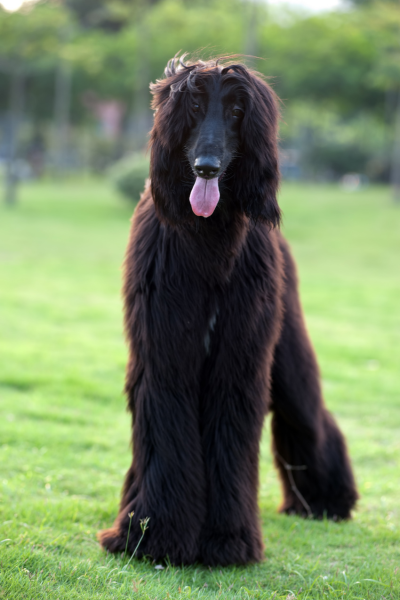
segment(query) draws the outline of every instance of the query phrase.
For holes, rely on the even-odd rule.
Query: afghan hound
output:
[[[273,451],[284,494],[280,511],[291,514],[347,520],[358,496],[343,436],[323,402],[318,365],[305,327],[298,291],[296,269],[287,243],[279,231],[281,213],[276,197],[279,180],[277,144],[278,104],[276,95],[259,74],[236,62],[215,60],[191,62],[175,58],[168,63],[164,78],[151,85],[155,117],[151,135],[150,177],[135,212],[125,262],[124,282],[125,326],[130,351],[125,386],[133,426],[133,460],[125,479],[119,514],[113,527],[98,534],[102,545],[111,552],[134,551],[142,535],[143,519],[150,518],[136,556],[148,555],[158,561],[168,557],[174,565],[202,562],[207,565],[243,564],[263,560],[263,545],[257,500],[259,448],[265,414],[272,410]]]

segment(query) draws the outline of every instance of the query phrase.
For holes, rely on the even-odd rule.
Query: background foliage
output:
[[[400,8],[397,2],[378,0],[352,3],[344,10],[309,15],[299,10],[277,8],[266,3],[241,0],[160,0],[151,2],[142,0],[53,0],[48,0],[12,14],[0,10],[1,59],[0,64],[0,114],[6,115],[9,108],[10,77],[17,64],[22,66],[25,74],[24,129],[25,141],[36,127],[48,133],[54,115],[55,77],[61,63],[72,69],[71,98],[68,114],[69,140],[80,157],[79,164],[93,165],[90,155],[103,151],[96,118],[85,101],[85,94],[92,92],[101,100],[116,99],[126,108],[121,134],[106,162],[145,145],[150,120],[148,83],[161,76],[167,60],[181,50],[196,56],[243,53],[259,56],[260,60],[248,59],[249,63],[269,78],[283,102],[282,147],[298,150],[295,173],[310,177],[334,178],[349,171],[362,172],[372,179],[388,180],[390,172],[396,128],[396,113],[400,111]]]
[[[116,515],[122,480],[130,462],[130,419],[122,392],[126,360],[120,292],[120,267],[127,241],[132,205],[120,201],[103,181],[72,181],[61,186],[56,182],[35,182],[22,188],[20,202],[14,211],[0,206],[0,598],[8,600],[192,599],[217,600],[398,600],[400,596],[400,432],[398,351],[400,340],[398,257],[400,253],[399,207],[391,202],[387,187],[374,187],[348,194],[336,186],[284,183],[279,199],[284,212],[284,233],[290,242],[299,267],[302,301],[322,372],[324,396],[346,436],[361,497],[351,523],[312,521],[277,514],[281,492],[270,449],[270,424],[267,418],[261,449],[259,498],[266,560],[257,566],[208,569],[202,566],[158,569],[151,561],[137,561],[105,554],[96,541],[97,530],[111,526]]]

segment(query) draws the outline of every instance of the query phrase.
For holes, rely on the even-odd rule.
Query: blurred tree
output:
[[[358,8],[359,7],[370,7],[378,2],[375,0],[348,0],[349,4],[353,5]],[[380,2],[378,3],[383,3],[383,2],[394,5],[398,5],[398,0],[378,0]]]
[[[117,33],[133,20],[138,17],[140,13],[158,2],[156,0],[64,0],[67,7],[74,13],[82,27],[86,29],[100,29],[109,33]]]
[[[393,188],[394,199],[400,202],[400,8],[399,4],[386,0],[371,5],[368,10],[360,13],[364,28],[368,26],[371,42],[377,51],[377,57],[370,74],[370,82],[385,94],[386,102],[386,116],[389,126],[389,130],[393,136],[388,142],[392,144],[391,163],[391,181]]]
[[[23,63],[28,79],[30,75],[40,78],[45,74],[51,73],[54,69],[60,53],[59,37],[58,32],[60,28],[65,26],[68,21],[68,15],[59,6],[39,3],[28,11],[9,13],[0,9],[0,37],[1,41],[0,72],[12,72],[15,63]],[[0,93],[0,110],[5,109],[7,94]],[[4,92],[9,80],[2,78],[0,91]],[[47,87],[49,82],[44,78]]]
[[[275,76],[275,86],[280,96],[292,104],[301,101],[314,105],[315,111],[335,111],[346,121],[356,121],[359,115],[365,114],[367,120],[372,118],[386,124],[387,138],[385,155],[380,172],[388,171],[384,163],[391,163],[392,181],[396,196],[400,196],[400,6],[388,0],[369,3],[359,9],[344,13],[327,13],[303,19],[289,19],[286,24],[272,22],[262,29],[261,47],[263,56],[268,56],[268,73]],[[362,165],[361,157],[366,155],[366,145],[360,144],[357,153],[353,145],[352,157],[358,156]],[[336,151],[333,144],[331,150],[326,149],[325,155],[333,157]],[[316,118],[310,117],[310,126]],[[321,152],[317,160],[324,158]]]
[[[334,106],[344,114],[350,115],[361,108],[370,110],[381,109],[382,95],[371,82],[369,75],[372,67],[377,58],[376,48],[370,43],[368,31],[359,27],[359,23],[354,14],[328,13],[290,22],[286,26],[279,23],[271,23],[262,29],[261,40],[261,54],[268,59],[262,70],[268,69],[268,74],[274,76],[277,91],[283,99],[300,99],[316,101]]]
[[[106,3],[105,0],[65,0],[66,5],[75,15],[83,28],[97,28],[114,33],[120,31],[127,21],[126,6],[127,2],[110,2]]]
[[[5,199],[7,203],[14,203],[16,199],[16,188],[18,180],[17,166],[18,162],[18,138],[20,126],[23,117],[25,81],[54,69],[56,62],[59,48],[57,30],[65,21],[65,15],[55,7],[41,5],[30,11],[28,15],[20,12],[12,13],[0,12],[0,35],[2,50],[0,61],[0,70],[3,74],[2,83],[3,92],[0,107],[6,113],[8,125],[7,129],[8,133],[5,152],[7,164],[5,182]],[[5,103],[10,98],[9,106]],[[8,86],[10,91],[6,93]]]
[[[343,11],[307,16],[298,13],[267,10],[266,4],[252,0],[153,0],[52,0],[37,3],[28,13],[9,14],[0,10],[0,35],[2,47],[0,68],[0,110],[6,110],[14,65],[19,60],[24,68],[27,94],[25,111],[35,120],[67,112],[66,91],[70,85],[59,86],[57,108],[54,112],[54,78],[56,72],[73,70],[74,76],[70,110],[72,122],[78,126],[92,121],[94,115],[86,108],[82,99],[88,91],[93,91],[99,99],[118,101],[128,107],[129,138],[143,145],[151,116],[148,83],[161,76],[167,60],[181,50],[190,52],[192,57],[241,53],[256,54],[266,59],[250,63],[266,75],[271,76],[276,91],[290,107],[306,103],[311,109],[306,115],[311,128],[319,113],[334,114],[339,118],[335,126],[354,133],[349,148],[361,143],[359,157],[365,154],[361,139],[360,114],[366,123],[374,123],[374,131],[386,126],[387,146],[392,146],[392,177],[398,172],[400,143],[395,142],[395,115],[400,114],[399,99],[399,6],[389,0]],[[326,150],[326,156],[335,156],[336,149]],[[72,32],[67,37],[59,34],[66,30]],[[337,139],[336,150],[343,143]],[[306,139],[304,132],[298,138]]]
[[[24,100],[24,73],[21,63],[15,63],[11,77],[9,115],[6,157],[5,187],[4,194],[5,203],[9,205],[15,204],[18,179],[17,162],[17,146],[19,129],[22,115]]]
[[[72,71],[70,63],[61,55],[58,59],[55,76],[54,105],[54,123],[55,127],[53,143],[53,162],[56,174],[60,174],[65,170],[68,161],[67,152],[70,117],[70,111],[72,84]],[[59,31],[59,37],[61,48],[68,41],[71,34],[71,26],[66,26]]]
[[[244,54],[248,56],[257,56],[259,48],[258,31],[258,20],[260,9],[258,2],[247,2],[247,8],[246,12],[247,22],[245,35],[244,48]],[[263,12],[263,8],[262,6],[261,11]]]

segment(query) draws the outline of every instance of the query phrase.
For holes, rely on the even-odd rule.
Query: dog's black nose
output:
[[[198,176],[205,178],[212,178],[217,176],[220,170],[221,162],[218,158],[210,156],[201,156],[196,158],[194,164],[194,168]]]

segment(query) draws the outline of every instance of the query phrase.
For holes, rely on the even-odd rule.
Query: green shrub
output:
[[[87,155],[88,165],[91,171],[97,174],[103,174],[105,170],[119,160],[122,154],[122,149],[117,141],[100,138],[96,136],[92,136],[89,147],[87,150],[88,154]],[[75,144],[79,143],[82,144],[81,140],[76,140]]]
[[[366,175],[372,181],[384,181],[388,179],[390,162],[386,129],[379,120],[370,115],[359,112],[345,118],[337,113],[332,107],[301,102],[292,102],[290,107],[286,109],[281,127],[281,139],[285,154],[296,158],[296,164],[289,165],[298,177],[306,179],[338,179],[345,174],[354,172]],[[283,164],[283,175],[285,176],[285,164]],[[298,167],[296,172],[292,167]]]
[[[113,165],[108,172],[111,180],[118,191],[125,197],[134,202],[138,201],[143,190],[146,178],[149,176],[149,157],[141,153],[137,153],[126,156]]]

